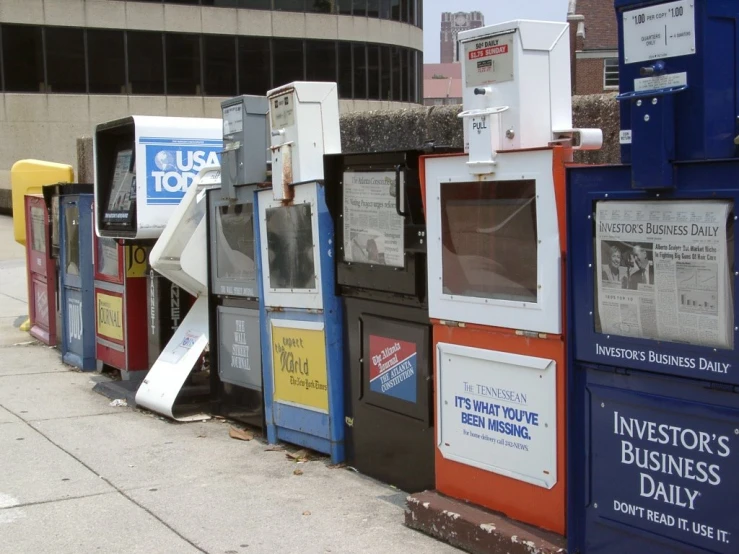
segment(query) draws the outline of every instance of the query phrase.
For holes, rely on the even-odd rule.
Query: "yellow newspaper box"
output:
[[[69,165],[30,159],[17,161],[11,168],[11,181],[14,236],[15,241],[25,246],[26,240],[26,233],[24,200],[25,194],[41,194],[43,185],[58,183],[72,183],[74,179],[73,167]]]

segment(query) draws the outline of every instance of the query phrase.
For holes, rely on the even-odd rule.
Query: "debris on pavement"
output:
[[[243,430],[232,427],[229,430],[229,436],[234,439],[245,441],[251,441],[254,437],[253,433]]]

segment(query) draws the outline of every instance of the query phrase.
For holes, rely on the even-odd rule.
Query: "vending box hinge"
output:
[[[458,327],[464,328],[467,325],[463,322],[459,322],[446,320],[440,320],[440,324],[445,326]]]
[[[521,336],[531,338],[536,338],[545,339],[549,336],[545,333],[541,333],[532,331],[520,330],[516,330],[515,332],[517,336]]]

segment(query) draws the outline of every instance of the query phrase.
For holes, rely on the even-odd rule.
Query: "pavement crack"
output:
[[[48,435],[33,425],[29,421],[23,420],[26,425],[40,435],[50,443],[76,461],[92,473],[133,504],[148,514],[173,533],[198,551],[204,554],[211,554],[185,536],[151,510],[137,501],[109,479],[99,473],[73,453],[69,451],[49,437]],[[0,406],[17,417],[20,417],[9,409],[1,405]]]
[[[0,507],[0,511],[28,507],[68,501],[88,498],[112,494],[114,494],[118,491],[112,490],[110,491],[100,492],[74,496],[31,502],[22,503],[9,506],[4,506]]]

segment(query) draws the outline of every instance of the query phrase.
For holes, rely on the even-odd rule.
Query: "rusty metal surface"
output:
[[[434,491],[428,491],[408,496],[405,513],[405,525],[441,540],[472,554],[566,554],[566,539],[553,533],[508,519],[504,516],[461,501],[444,496]]]

